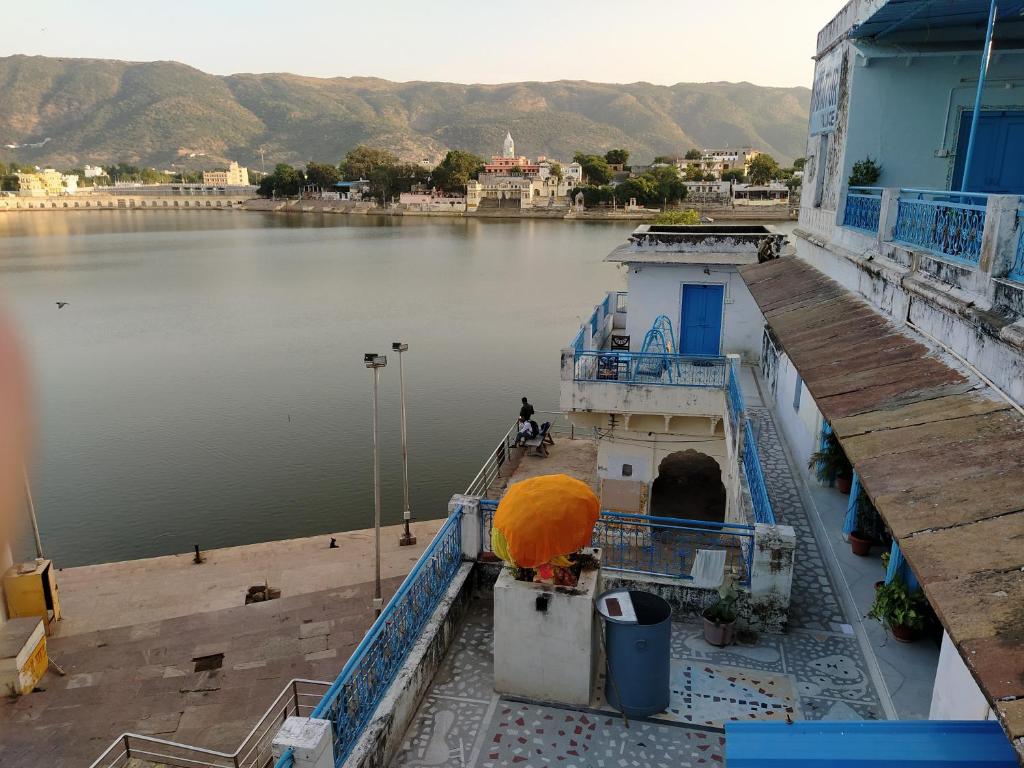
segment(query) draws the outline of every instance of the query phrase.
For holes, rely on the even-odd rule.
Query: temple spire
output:
[[[503,144],[503,157],[508,158],[515,158],[515,144],[510,132],[508,131]]]

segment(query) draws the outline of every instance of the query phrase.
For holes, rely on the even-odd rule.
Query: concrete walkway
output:
[[[927,719],[938,658],[939,646],[927,638],[913,644],[903,644],[894,640],[877,621],[866,618],[874,597],[874,584],[885,576],[877,548],[867,559],[853,555],[841,532],[849,497],[810,480],[782,440],[769,408],[762,406],[759,392],[753,402],[748,398],[748,411],[754,425],[769,492],[778,522],[795,526],[799,544],[790,617],[791,627],[843,633],[859,638],[862,668],[871,673],[881,697],[880,701],[888,717],[902,719]],[[750,369],[744,368],[744,391],[757,384]]]
[[[61,637],[124,626],[142,624],[243,605],[248,587],[265,584],[278,588],[287,597],[360,584],[373,578],[373,529],[368,529],[210,550],[203,553],[204,564],[194,565],[192,553],[109,563],[64,569],[58,573],[58,587],[64,618],[56,626],[56,636]],[[417,545],[402,548],[397,544],[403,526],[392,526],[381,529],[382,578],[405,576],[445,520],[441,519],[413,522]],[[328,548],[332,536],[339,547]]]

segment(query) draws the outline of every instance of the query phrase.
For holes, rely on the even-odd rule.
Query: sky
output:
[[[137,61],[176,60],[214,74],[245,72],[289,72],[317,77],[372,76],[401,81],[434,80],[468,83],[571,79],[618,83],[644,81],[660,84],[743,80],[766,86],[810,86],[816,33],[842,6],[842,0],[703,0],[521,0],[512,3],[493,0],[389,0],[385,2],[249,0],[37,0],[4,3],[0,55],[23,54],[63,57],[111,58]]]

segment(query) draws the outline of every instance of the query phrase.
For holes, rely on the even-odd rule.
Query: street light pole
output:
[[[411,512],[409,494],[408,461],[407,432],[405,390],[404,385],[403,353],[409,349],[408,344],[400,342],[393,342],[392,349],[398,353],[400,376],[400,400],[401,404],[400,417],[403,469],[403,493],[404,503],[403,512],[404,530],[399,542],[400,546],[407,546],[416,544],[416,537],[412,535],[410,530]]]
[[[371,369],[373,373],[373,410],[372,427],[373,449],[374,501],[375,557],[375,587],[373,605],[375,616],[380,616],[382,608],[381,581],[381,561],[380,538],[381,514],[381,494],[379,448],[379,381],[380,369],[386,366],[387,360],[385,356],[381,356],[374,353],[365,353],[364,358],[364,363],[366,367]]]

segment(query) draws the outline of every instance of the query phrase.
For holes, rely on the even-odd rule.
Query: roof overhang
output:
[[[889,0],[861,22],[853,26],[849,33],[849,38],[882,41],[908,35],[938,35],[953,30],[964,30],[968,38],[977,38],[979,42],[984,39],[990,4],[989,0]],[[1007,22],[1019,22],[1020,13],[1024,8],[1024,0],[1000,0],[998,7],[996,39],[1000,37],[1000,24]]]
[[[858,473],[861,484],[891,530],[939,618],[1018,751],[1024,756],[1024,416],[970,374],[954,367],[918,339],[900,329],[865,302],[799,258],[786,257],[739,270],[786,355],[790,358]]]

